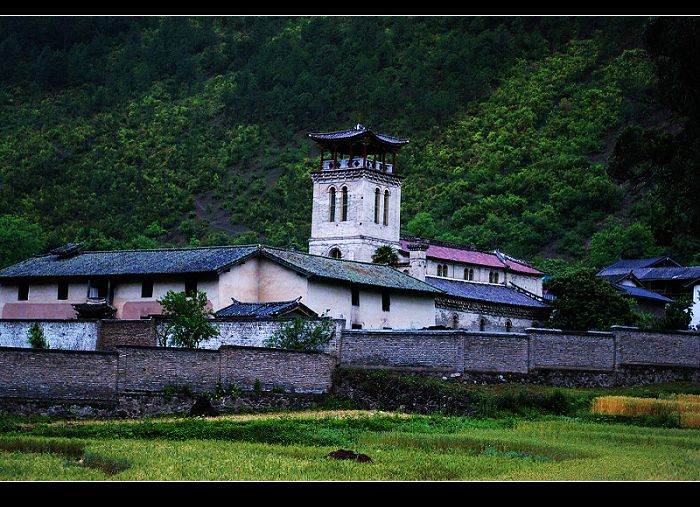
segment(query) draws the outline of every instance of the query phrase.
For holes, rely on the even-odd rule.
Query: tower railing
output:
[[[323,160],[323,170],[359,169],[365,168],[378,170],[382,172],[393,173],[393,164],[385,163],[368,159],[366,160],[360,157],[355,157],[352,159],[347,158],[338,160]]]

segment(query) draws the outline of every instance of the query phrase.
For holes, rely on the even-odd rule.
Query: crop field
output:
[[[691,429],[635,426],[625,423],[561,416],[482,418],[434,415],[430,416],[356,410],[329,410],[250,415],[227,415],[214,418],[171,418],[107,421],[5,421],[0,438],[0,480],[418,480],[700,480],[700,430]],[[343,448],[370,456],[372,463],[331,459],[328,453]]]
[[[657,416],[678,417],[679,426],[690,428],[700,428],[700,395],[678,394],[672,394],[666,399],[641,398],[626,396],[605,396],[594,399],[591,410],[595,414],[599,414],[619,416]]]

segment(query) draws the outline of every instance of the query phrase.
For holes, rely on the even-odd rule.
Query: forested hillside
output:
[[[310,232],[311,190],[309,172],[316,168],[316,152],[305,133],[349,128],[359,121],[380,132],[412,139],[399,160],[405,177],[402,217],[405,232],[461,242],[531,258],[550,270],[575,261],[598,265],[618,256],[668,253],[690,262],[699,250],[696,221],[673,222],[679,233],[668,235],[658,218],[669,213],[669,200],[658,199],[660,170],[636,186],[619,166],[650,165],[642,159],[626,163],[615,149],[618,137],[630,126],[642,132],[680,132],[686,124],[683,114],[658,95],[658,57],[648,49],[648,18],[264,18],[242,18],[1,18],[0,23],[0,260],[3,265],[73,240],[98,249],[258,242],[304,248]],[[687,192],[688,179],[664,179]]]

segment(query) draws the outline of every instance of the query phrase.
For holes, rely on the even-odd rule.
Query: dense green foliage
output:
[[[285,324],[278,329],[264,342],[265,346],[291,350],[301,350],[316,351],[320,350],[331,341],[334,335],[335,331],[332,321],[326,319],[318,321],[300,317],[296,317]]]
[[[311,185],[308,173],[317,167],[315,149],[305,137],[306,132],[349,128],[359,120],[378,131],[411,138],[398,161],[405,177],[402,211],[406,232],[504,250],[518,256],[558,257],[595,265],[612,256],[661,251],[689,260],[697,249],[692,229],[699,221],[674,219],[674,237],[662,233],[654,200],[631,192],[627,183],[608,174],[607,159],[621,128],[664,117],[663,103],[649,99],[655,84],[654,62],[644,49],[645,18],[467,18],[463,17],[161,18],[84,18],[5,18],[0,21],[0,115],[0,212],[13,214],[10,222],[0,220],[0,237],[32,237],[34,241],[18,242],[25,250],[0,251],[2,265],[69,241],[85,241],[88,248],[151,247],[164,244],[197,245],[264,242],[272,245],[305,247],[310,231]],[[604,247],[610,237],[638,235],[641,239],[620,249]],[[669,179],[669,196],[686,180]]]
[[[571,330],[608,330],[611,325],[629,325],[636,324],[636,319],[633,313],[633,301],[627,299],[622,296],[605,280],[595,276],[597,270],[589,268],[583,268],[567,272],[551,278],[546,283],[546,287],[556,298],[553,302],[553,310],[551,314],[549,324],[556,328]]]
[[[201,291],[191,294],[169,290],[158,302],[163,306],[163,315],[166,319],[158,336],[159,345],[164,346],[170,345],[178,347],[193,348],[198,348],[201,343],[219,335],[219,331],[212,323],[210,319],[213,312],[207,306],[208,302],[206,293]]]
[[[399,258],[397,253],[391,246],[385,245],[377,248],[372,256],[372,263],[395,266],[399,263]]]
[[[32,348],[43,349],[48,349],[49,346],[46,340],[43,330],[38,322],[34,322],[29,328],[27,335],[27,339],[29,344]]]

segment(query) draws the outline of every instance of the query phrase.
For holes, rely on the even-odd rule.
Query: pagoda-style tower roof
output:
[[[326,149],[331,151],[338,150],[349,154],[351,146],[366,145],[367,149],[367,154],[372,154],[395,153],[403,146],[409,142],[409,140],[376,133],[360,124],[353,129],[333,132],[319,133],[308,133],[309,137],[317,143],[321,149]]]
[[[396,175],[396,156],[401,147],[407,144],[409,140],[376,133],[360,124],[351,130],[320,133],[308,133],[309,138],[315,141],[321,152],[320,171],[356,169],[371,169],[382,172]],[[330,152],[330,158],[325,158],[325,152]]]

